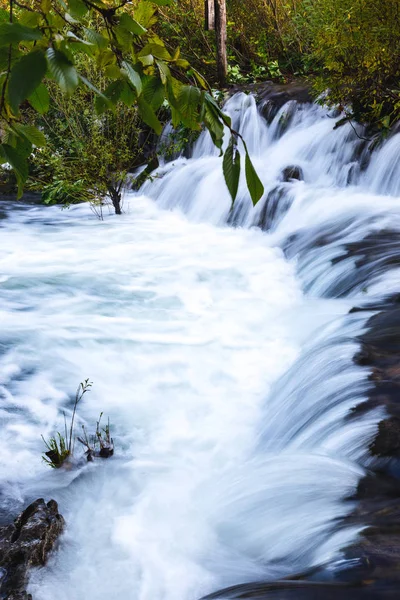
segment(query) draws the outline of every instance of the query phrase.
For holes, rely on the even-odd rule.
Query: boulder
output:
[[[304,180],[304,176],[303,171],[300,166],[294,165],[289,165],[283,169],[281,177],[283,182],[289,182],[293,180],[303,181]]]
[[[29,506],[15,519],[13,523],[0,528],[0,571],[3,575],[0,579],[0,597],[9,600],[30,600],[31,596],[26,591],[30,568],[44,565],[50,553],[63,530],[65,523],[63,518],[59,513],[57,504],[53,499],[47,503],[42,499],[38,499]]]

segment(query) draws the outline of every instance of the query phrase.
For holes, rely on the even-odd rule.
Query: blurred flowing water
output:
[[[398,136],[394,136],[367,163],[365,145],[349,123],[335,131],[333,115],[319,106],[287,103],[269,124],[260,116],[253,97],[238,93],[227,105],[234,127],[244,135],[266,191],[263,200],[253,209],[243,181],[232,213],[219,158],[207,133],[199,137],[191,159],[179,158],[161,166],[139,194],[127,194],[122,218],[109,215],[99,222],[84,204],[66,210],[4,203],[0,231],[0,376],[2,447],[0,470],[2,519],[38,496],[55,497],[68,524],[59,549],[47,568],[34,573],[29,587],[36,600],[71,599],[193,600],[234,583],[281,578],[327,561],[340,561],[340,550],[357,537],[358,529],[343,527],[340,520],[355,507],[349,499],[368,466],[367,448],[383,415],[381,408],[350,419],[351,410],[367,397],[369,372],[352,363],[369,312],[347,314],[353,306],[369,303],[399,289],[399,270],[386,258],[394,251],[389,242],[385,257],[371,251],[362,263],[348,249],[372,236],[400,230]],[[42,434],[46,437],[63,428],[63,411],[70,415],[76,385],[88,376],[95,383],[79,407],[79,424],[92,429],[101,411],[109,417],[116,446],[116,457],[73,471],[52,471],[41,462]],[[301,168],[305,181],[282,181],[282,170],[292,164]]]

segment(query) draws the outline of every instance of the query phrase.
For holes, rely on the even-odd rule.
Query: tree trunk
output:
[[[228,64],[227,59],[227,25],[226,4],[226,0],[214,0],[215,6],[215,28],[216,34],[217,56],[217,70],[219,85],[223,88],[226,84]]]
[[[205,30],[207,31],[211,31],[215,30],[215,0],[205,0]]]
[[[121,194],[118,190],[111,186],[108,187],[108,188],[111,200],[115,210],[115,214],[120,215],[122,214],[121,207]]]

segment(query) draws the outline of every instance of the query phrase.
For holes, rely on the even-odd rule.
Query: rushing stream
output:
[[[227,105],[235,127],[243,133],[268,196],[253,210],[243,181],[233,214],[223,180],[220,160],[206,133],[197,142],[191,159],[179,158],[164,165],[139,194],[127,194],[124,216],[97,221],[86,204],[65,209],[2,203],[0,267],[0,381],[2,444],[0,469],[2,517],[16,512],[37,496],[55,497],[67,522],[67,530],[48,568],[35,572],[29,588],[36,600],[118,600],[193,600],[233,584],[284,577],[322,563],[340,564],[341,549],[357,537],[358,529],[342,526],[340,520],[355,507],[348,499],[368,466],[367,449],[384,409],[349,418],[352,408],[364,400],[368,387],[368,371],[352,363],[369,312],[348,314],[350,309],[398,290],[400,275],[378,257],[361,267],[347,248],[379,231],[400,229],[398,154],[400,136],[395,136],[363,166],[366,147],[349,124],[333,131],[334,117],[321,107],[288,103],[269,124],[259,115],[253,98],[239,93]],[[92,429],[101,411],[110,418],[117,454],[108,461],[95,462],[78,471],[51,470],[41,461],[42,439],[63,428],[62,411],[70,412],[76,385],[88,376],[94,385],[79,407],[80,424]],[[282,182],[282,170],[293,164],[303,169],[304,181]]]

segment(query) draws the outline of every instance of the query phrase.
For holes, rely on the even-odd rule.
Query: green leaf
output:
[[[222,142],[224,134],[224,127],[223,122],[221,118],[221,111],[218,106],[215,102],[213,98],[208,93],[204,93],[204,122],[211,136],[214,143],[218,148],[222,149]]]
[[[104,69],[104,74],[108,77],[112,79],[119,78],[121,75],[121,70],[117,64],[108,64]]]
[[[50,98],[49,93],[45,85],[42,82],[28,98],[28,100],[32,107],[40,114],[45,114],[49,110],[50,102]]]
[[[255,170],[250,158],[245,142],[243,141],[244,146],[246,154],[245,163],[245,170],[247,186],[254,206],[255,206],[264,194],[264,187]]]
[[[153,0],[154,4],[157,4],[159,6],[170,6],[172,4],[172,0]]]
[[[232,206],[236,198],[238,190],[240,177],[240,154],[238,150],[234,136],[232,135],[227,149],[225,152],[223,160],[223,172],[226,184],[232,199]]]
[[[161,80],[164,85],[166,84],[168,79],[170,79],[171,75],[170,70],[168,66],[165,62],[161,60],[157,60],[156,62],[160,75]]]
[[[204,78],[195,68],[191,67],[189,74],[193,74],[197,81],[200,86],[201,87],[206,90],[210,89],[209,88],[209,86]]]
[[[180,81],[173,77],[168,79],[166,88],[167,90],[167,96],[169,104],[173,107],[178,111],[180,106],[178,105],[181,89],[183,85]]]
[[[21,135],[31,142],[34,146],[38,147],[42,147],[46,145],[46,139],[44,134],[39,130],[35,127],[30,125],[24,125],[18,123],[14,125],[14,129]]]
[[[184,125],[193,129],[199,128],[199,108],[201,97],[201,93],[199,89],[193,86],[183,85],[180,89],[177,105],[178,110],[181,116],[181,119]]]
[[[50,72],[55,81],[57,82],[63,92],[70,95],[74,92],[79,82],[78,74],[73,64],[64,53],[49,47],[46,53]]]
[[[107,39],[95,30],[88,28],[84,28],[83,30],[85,34],[87,41],[94,45],[99,49],[103,49],[107,48],[109,43]]]
[[[138,59],[143,66],[145,67],[150,66],[154,63],[154,59],[153,55],[149,54],[150,55],[142,55],[138,56]]]
[[[40,13],[36,12],[26,11],[18,14],[18,23],[25,26],[31,28],[37,28],[41,17]]]
[[[156,10],[154,3],[145,1],[141,1],[134,12],[135,20],[139,23],[145,28],[149,28],[156,23],[157,19],[154,15]]]
[[[88,9],[87,5],[82,1],[84,0],[68,0],[69,11],[71,15],[75,18],[79,19],[81,18],[87,13]]]
[[[144,99],[142,95],[138,100],[138,104],[139,112],[141,119],[155,131],[157,135],[160,135],[162,131],[162,126],[155,113],[152,107]]]
[[[160,108],[165,98],[165,92],[164,87],[162,83],[158,77],[152,76],[145,76],[142,81],[143,85],[143,96],[146,102],[151,105],[154,110],[156,110]]]
[[[114,81],[109,84],[103,94],[110,100],[113,105],[116,105],[119,100],[124,89],[125,81],[120,79]]]
[[[156,58],[162,60],[171,61],[172,59],[171,55],[167,49],[163,45],[155,43],[151,43],[146,45],[138,55],[138,56],[147,55],[152,55]]]
[[[42,35],[41,31],[37,28],[33,28],[27,27],[18,23],[2,23],[0,26],[0,46],[3,46],[24,41],[31,41],[38,40],[42,39]]]
[[[47,65],[45,56],[43,50],[33,50],[16,62],[11,71],[8,89],[8,93],[10,106],[14,114],[18,114],[20,104],[34,92],[41,82],[46,73]]]
[[[9,56],[9,51],[5,52],[4,49],[0,51],[0,72],[4,72],[8,70]],[[23,56],[23,54],[16,46],[12,47],[11,45],[11,64],[14,64],[19,58]]]
[[[132,106],[136,98],[136,96],[134,92],[128,82],[125,81],[124,84],[120,97],[120,99],[125,105],[129,107]]]
[[[11,146],[7,144],[2,144],[0,147],[1,155],[2,153],[3,162],[8,162],[14,171],[17,179],[18,187],[18,192],[17,199],[21,198],[23,191],[23,187],[28,177],[28,165],[27,161],[16,149]]]
[[[147,32],[147,29],[140,24],[127,13],[123,13],[120,17],[119,23],[123,27],[135,35],[140,36]]]
[[[123,61],[122,66],[130,82],[134,87],[136,91],[138,96],[140,96],[142,92],[142,81],[140,76],[138,72],[134,69],[132,65],[126,61]]]
[[[29,157],[31,155],[32,151],[32,143],[26,138],[21,136],[17,136],[19,137],[16,137],[16,142],[15,147],[18,153],[21,157],[25,159]]]

